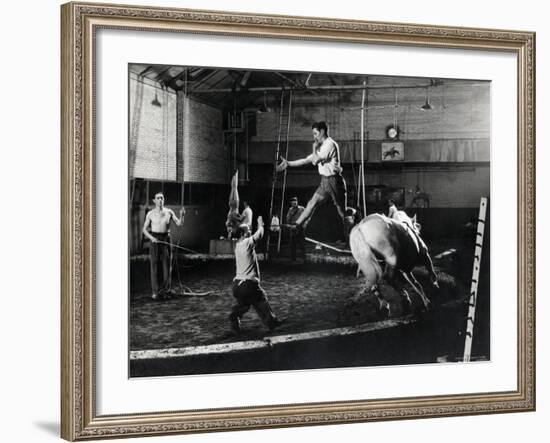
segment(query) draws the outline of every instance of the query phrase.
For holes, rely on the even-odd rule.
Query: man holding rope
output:
[[[312,164],[318,167],[318,171],[321,177],[321,183],[308,203],[305,209],[296,221],[295,225],[298,232],[303,232],[312,216],[316,208],[330,198],[335,206],[345,231],[344,224],[347,196],[346,183],[342,175],[342,169],[340,161],[340,154],[338,145],[328,134],[328,127],[325,121],[313,123],[312,128],[314,141],[312,154],[304,158],[292,161],[287,160],[281,157],[281,161],[277,166],[277,172],[283,171],[288,167],[297,167],[309,164]]]
[[[178,226],[182,226],[184,219],[185,211],[184,206],[179,210],[179,219],[172,210],[164,207],[164,196],[162,192],[158,192],[154,198],[155,208],[151,210],[147,213],[142,231],[143,235],[150,240],[150,263],[152,294],[152,299],[156,300],[165,296],[169,293],[171,286],[172,256],[172,247],[170,237],[170,224],[172,221]],[[162,272],[162,276],[159,276],[159,267]]]

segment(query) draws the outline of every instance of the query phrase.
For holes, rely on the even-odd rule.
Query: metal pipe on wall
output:
[[[295,87],[294,92],[321,90],[360,90],[365,88],[374,90],[381,89],[424,89],[430,87],[434,87],[441,86],[441,83],[433,82],[428,83],[410,84],[403,84],[371,85],[328,85],[306,86],[302,88]],[[231,88],[216,88],[202,89],[192,89],[189,93],[230,93],[235,91]],[[249,92],[278,92],[285,88],[282,86],[268,86],[266,87],[253,87],[245,89]],[[467,83],[468,86],[486,86],[488,82],[480,82],[478,83]]]
[[[424,89],[432,85],[428,84],[419,84],[417,85],[372,85],[368,86],[362,85],[326,85],[312,86],[296,89],[295,92],[314,90],[359,90],[367,88],[368,89]],[[268,87],[255,87],[247,88],[247,92],[279,92],[283,90],[284,86],[270,86]],[[231,88],[212,88],[210,89],[195,89],[189,92],[194,93],[230,93],[235,91]]]

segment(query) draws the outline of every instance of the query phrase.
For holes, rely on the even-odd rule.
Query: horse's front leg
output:
[[[428,271],[432,285],[436,288],[439,288],[439,286],[436,272],[435,271],[432,260],[427,250],[425,250],[423,254],[424,259],[424,263]]]
[[[403,286],[401,289],[401,297],[402,297],[401,301],[402,311],[403,315],[406,315],[410,313],[412,308],[412,302],[409,295],[407,291]]]

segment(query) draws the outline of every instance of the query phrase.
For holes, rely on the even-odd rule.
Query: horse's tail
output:
[[[353,228],[350,234],[350,245],[352,254],[358,264],[360,270],[365,277],[368,290],[381,279],[383,273],[381,267],[373,250],[368,243],[364,234],[362,231],[364,225],[363,223]]]

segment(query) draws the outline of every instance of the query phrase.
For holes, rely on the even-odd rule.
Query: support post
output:
[[[364,118],[365,110],[366,88],[366,81],[363,81],[362,99],[361,106],[361,167],[361,186],[363,209],[363,216],[366,216],[366,201],[365,188],[364,165]]]

